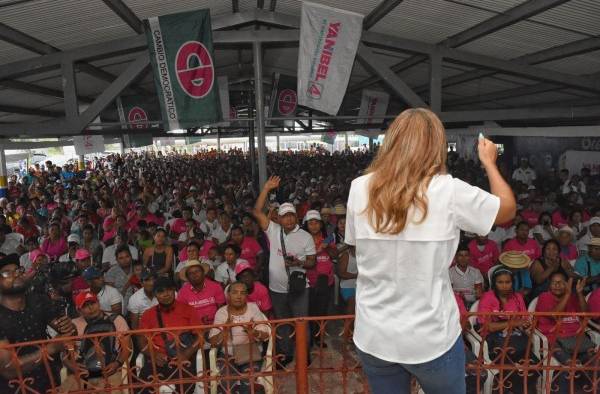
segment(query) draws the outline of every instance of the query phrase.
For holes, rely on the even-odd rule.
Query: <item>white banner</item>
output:
[[[581,169],[585,167],[591,169],[591,175],[596,175],[600,174],[600,152],[596,151],[581,151],[567,150],[561,157],[559,161],[559,167],[562,169],[567,168],[570,174],[580,174]]]
[[[298,87],[297,92],[299,105],[309,107],[336,116],[347,88],[362,30],[363,15],[308,2],[302,2],[300,43],[298,59]]]
[[[219,91],[219,96],[222,114],[224,119],[231,119],[231,115],[229,95],[228,84],[228,76],[218,76],[217,80]],[[230,126],[230,122],[225,121],[217,124],[220,126],[226,127]]]
[[[358,123],[371,124],[383,123],[383,119],[378,117],[385,116],[386,114],[389,101],[389,94],[379,91],[364,89],[362,92],[361,104],[359,112],[359,118]],[[363,136],[376,138],[379,134],[383,134],[382,130],[378,128],[371,129],[359,130],[356,133]]]
[[[101,135],[86,135],[82,136],[74,136],[73,139],[74,148],[77,155],[83,155],[100,152],[104,152],[105,148],[104,143],[104,137]]]

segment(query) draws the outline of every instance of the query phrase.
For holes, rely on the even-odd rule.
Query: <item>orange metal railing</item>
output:
[[[369,392],[367,381],[362,374],[352,341],[353,316],[334,316],[330,317],[280,320],[214,326],[185,327],[97,334],[78,337],[66,337],[0,346],[0,372],[11,381],[9,393],[133,393],[142,392],[203,393],[236,392],[259,393],[344,393]],[[469,392],[478,393],[536,392],[599,392],[600,387],[600,332],[592,320],[600,317],[592,314],[503,313],[502,318],[510,322],[504,335],[491,334],[487,324],[477,325],[477,316],[500,316],[489,314],[470,314],[464,328],[466,350],[475,355],[467,367]],[[87,338],[99,354],[103,354],[102,340],[114,336],[117,349],[128,350],[121,353],[133,355],[109,376],[90,377],[79,356],[80,348]],[[559,364],[556,357],[562,342],[548,338],[535,329],[540,318],[545,316],[556,317],[556,330],[560,329],[565,317],[577,317],[580,323],[571,354]],[[162,349],[157,345],[166,335],[181,356],[169,359],[163,366]],[[282,342],[283,338],[289,338],[295,354],[292,362],[288,363]],[[26,353],[38,355],[33,370],[18,361]],[[211,346],[208,339],[214,333],[223,332],[222,342]],[[521,330],[517,324],[524,318],[529,319],[532,328]],[[195,336],[192,342],[185,341],[181,335],[191,331]],[[243,343],[244,335],[254,335],[254,340]],[[40,375],[44,377],[45,385],[35,384]],[[138,357],[138,344],[147,343]],[[192,355],[187,359],[182,358],[184,351]],[[244,366],[235,362],[246,358]],[[515,336],[519,337],[520,348],[516,343]],[[262,329],[263,334],[255,334]],[[585,346],[585,354],[580,353]]]

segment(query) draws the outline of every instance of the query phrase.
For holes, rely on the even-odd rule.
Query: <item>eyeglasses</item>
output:
[[[22,267],[20,267],[13,271],[6,271],[0,272],[0,277],[7,279],[11,277],[16,277],[22,275],[25,271],[26,270]]]

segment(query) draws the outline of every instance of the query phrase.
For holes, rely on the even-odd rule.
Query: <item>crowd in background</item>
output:
[[[316,149],[300,152],[270,153],[267,158],[268,173],[273,176],[262,191],[254,184],[247,154],[236,149],[227,153],[205,152],[194,155],[150,153],[133,153],[97,159],[92,170],[77,171],[70,166],[61,168],[49,162],[31,168],[23,178],[10,177],[6,198],[0,198],[0,341],[14,343],[46,338],[49,325],[57,336],[146,328],[173,327],[257,321],[348,312],[353,314],[357,273],[354,249],[344,244],[346,202],[351,181],[367,167],[372,158],[371,152],[329,152]],[[520,207],[516,218],[486,235],[464,234],[449,273],[460,308],[484,311],[526,311],[528,304],[536,299],[538,311],[600,311],[600,177],[583,168],[578,174],[562,170],[538,175],[523,158],[511,174],[504,174],[511,182]],[[102,376],[116,376],[119,366],[131,358],[130,349],[149,358],[148,343],[141,340],[129,346],[106,345],[117,350],[98,367],[97,354],[83,343],[78,364],[88,367],[90,382]],[[179,337],[189,347],[175,348],[171,337],[156,335],[152,341],[159,354],[158,365],[168,373],[172,356],[192,360],[196,350],[193,335]],[[271,329],[263,323],[250,332],[234,329],[229,351],[237,365],[246,367],[262,355],[241,353],[236,345],[269,339]],[[448,173],[485,189],[488,183],[478,165],[449,152]],[[553,321],[540,322],[540,329],[564,342],[563,351],[568,355],[578,321],[563,322],[563,333],[550,332]],[[37,389],[48,386],[47,372],[25,351],[20,356]],[[492,323],[480,320],[490,334],[488,341],[503,341],[508,323],[499,318]],[[278,346],[284,354],[283,365],[295,359],[289,332],[283,329]],[[10,392],[8,381],[15,377],[10,368],[0,369],[0,392]],[[215,348],[223,344],[223,331],[212,329],[207,340]],[[310,345],[327,346],[318,327],[313,327]],[[72,374],[78,366],[65,360],[64,364]],[[148,362],[141,375],[151,374]],[[514,334],[514,346],[523,346]],[[0,349],[0,361],[9,356]],[[522,327],[526,330],[531,322],[523,320]],[[57,346],[51,350],[58,354],[64,350]]]

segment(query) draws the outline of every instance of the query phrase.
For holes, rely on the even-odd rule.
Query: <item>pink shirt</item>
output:
[[[521,215],[523,218],[532,228],[538,224],[539,217],[540,213],[538,213],[532,210],[528,209],[521,211]]]
[[[90,287],[88,283],[84,280],[82,276],[76,276],[72,281],[72,285],[71,283],[73,302],[75,298],[79,293],[90,290]]]
[[[258,243],[254,238],[250,237],[244,237],[244,238],[240,246],[241,250],[240,258],[246,260],[250,264],[253,269],[256,269],[257,261],[257,255],[262,253],[262,249]]]
[[[248,302],[254,302],[259,308],[261,312],[265,313],[272,309],[272,304],[270,298],[268,289],[261,283],[255,280],[254,287],[252,293],[248,294],[247,299]]]
[[[575,260],[578,258],[578,253],[577,249],[575,245],[571,243],[565,248],[566,247],[561,247],[561,251],[560,256],[570,261]]]
[[[221,305],[225,304],[225,298],[223,290],[219,284],[207,278],[205,278],[203,289],[199,290],[195,289],[189,282],[185,283],[177,295],[177,300],[191,306],[195,309],[198,318],[205,324],[213,324],[215,313]]]
[[[174,220],[172,225],[170,229],[173,233],[178,234],[184,233],[186,230],[186,220],[182,218],[177,218],[179,219]]]
[[[524,244],[520,243],[516,238],[514,238],[508,241],[507,241],[504,247],[504,251],[516,251],[521,252],[527,255],[532,261],[541,257],[541,250],[539,244],[534,239],[528,238]]]
[[[208,258],[208,253],[211,248],[217,246],[212,240],[205,240],[199,253],[199,256],[202,257]]]
[[[468,243],[471,259],[471,265],[476,268],[478,268],[483,275],[486,276],[490,268],[497,264],[498,259],[499,255],[499,249],[497,243],[489,239],[484,246],[483,250],[480,250],[475,239]]]
[[[333,265],[332,261],[328,253],[324,250],[316,255],[316,263],[315,267],[306,270],[306,273],[310,288],[311,287],[315,287],[317,283],[318,276],[323,275],[327,276],[327,281],[329,286],[332,286],[334,282]]]
[[[575,336],[580,327],[579,318],[577,317],[562,317],[558,335],[556,331],[557,319],[549,317],[539,317],[538,324],[538,329],[551,341],[555,340],[556,335],[560,338]],[[543,293],[539,296],[536,308],[536,312],[550,312],[557,306],[560,301],[548,291]],[[573,312],[571,313],[581,312],[576,295],[572,294],[567,303],[564,312]]]
[[[49,237],[45,239],[40,247],[40,249],[43,253],[48,255],[51,261],[58,260],[59,257],[67,252],[68,246],[66,241],[62,236],[58,241],[52,242]]]
[[[513,293],[511,297],[509,297],[504,307],[491,289],[483,294],[480,300],[478,308],[478,312],[527,312],[527,310],[523,297],[521,293]],[[490,321],[495,322],[507,320],[507,316],[498,315],[500,316],[492,316]],[[491,317],[479,316],[477,321],[482,324],[486,322]]]
[[[561,215],[560,211],[556,210],[552,215],[552,223],[555,227],[560,228],[560,227],[568,225],[568,218],[562,215]]]

